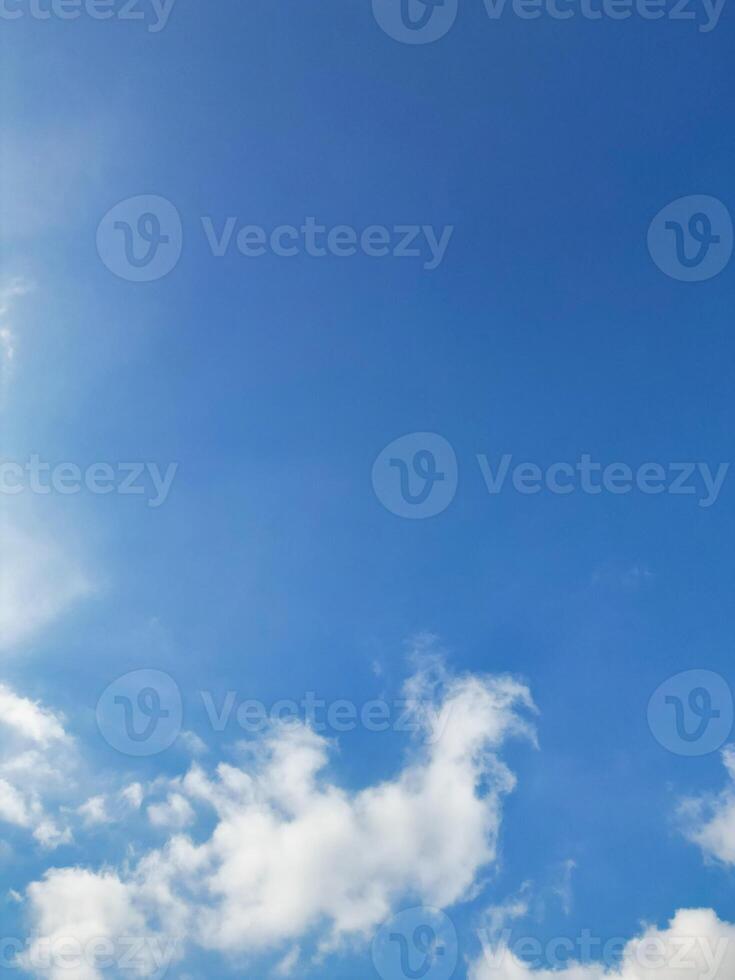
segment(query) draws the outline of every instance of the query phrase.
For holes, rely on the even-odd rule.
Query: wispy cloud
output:
[[[32,291],[32,284],[20,278],[11,280],[0,288],[0,398],[2,398],[5,389],[11,380],[15,363],[17,351],[17,340],[16,331],[11,319],[11,311],[14,300]]]
[[[73,604],[93,591],[91,580],[82,568],[72,547],[52,538],[44,531],[24,526],[4,515],[0,522],[2,537],[2,564],[0,568],[0,653],[9,651],[30,638]]]

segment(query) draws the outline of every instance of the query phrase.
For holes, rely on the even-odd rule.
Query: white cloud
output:
[[[735,925],[721,921],[711,909],[689,909],[678,911],[665,930],[649,926],[642,935],[626,943],[619,964],[573,962],[560,968],[535,968],[517,957],[505,945],[486,946],[482,956],[469,966],[469,980],[729,980],[735,973]],[[554,947],[553,956],[560,956],[559,947]]]
[[[329,944],[354,933],[366,935],[384,919],[398,899],[410,893],[430,905],[445,906],[464,898],[475,884],[477,873],[495,859],[503,795],[513,788],[515,779],[494,753],[507,735],[524,728],[514,708],[531,702],[526,689],[508,680],[467,678],[450,683],[439,708],[438,727],[442,734],[394,779],[351,795],[319,778],[328,758],[328,743],[303,727],[281,728],[263,745],[253,774],[219,766],[218,780],[208,786],[220,822],[206,848],[208,891],[216,897],[215,907],[203,913],[203,943],[222,950],[244,950],[269,946],[298,938],[322,920],[330,924],[324,939]]]
[[[300,949],[297,945],[289,951],[279,962],[274,969],[275,976],[284,977],[291,976],[298,965],[301,953]]]
[[[0,820],[15,825],[25,827],[30,824],[30,817],[25,798],[16,787],[4,779],[0,779]]]
[[[109,965],[134,976],[162,976],[172,957],[172,950],[163,939],[152,935],[146,925],[145,913],[136,907],[135,901],[141,895],[110,870],[96,874],[77,868],[49,870],[42,881],[32,884],[27,891],[28,905],[40,932],[20,958],[21,965],[30,972],[56,980],[98,980]]]
[[[730,866],[735,865],[735,747],[728,747],[723,752],[723,761],[728,774],[728,784],[719,795],[688,799],[681,804],[679,812],[683,822],[683,830],[688,839],[700,847],[707,858],[716,860]]]
[[[197,756],[206,754],[208,750],[205,742],[193,731],[185,730],[180,733],[179,740],[188,752],[193,756]]]
[[[195,765],[183,779],[172,781],[177,789],[164,805],[149,808],[161,825],[189,819],[194,809],[213,808],[217,826],[201,845],[179,833],[132,868],[97,874],[72,869],[54,872],[28,889],[33,932],[41,937],[62,927],[69,936],[89,934],[88,910],[98,906],[86,895],[107,891],[116,896],[109,924],[95,926],[100,934],[113,936],[133,927],[155,938],[166,923],[166,935],[184,937],[201,947],[229,954],[255,954],[266,951],[288,956],[302,938],[311,937],[325,951],[347,940],[364,939],[403,901],[409,899],[447,907],[472,895],[480,873],[495,861],[503,798],[514,786],[514,778],[497,754],[511,735],[533,736],[522,710],[533,708],[527,688],[510,678],[484,677],[442,678],[439,692],[423,671],[408,686],[409,696],[434,697],[430,710],[420,699],[413,702],[414,714],[423,721],[426,740],[395,778],[353,793],[342,789],[324,775],[331,745],[305,726],[283,724],[252,746],[248,763],[239,768],[221,763],[212,778]]]
[[[177,793],[171,793],[164,803],[154,804],[148,807],[147,812],[151,824],[159,828],[174,830],[181,830],[191,825],[195,820],[195,813],[189,801],[183,796]]]
[[[134,809],[138,810],[142,804],[144,795],[142,784],[136,782],[129,785],[123,789],[120,795],[125,802]]]
[[[57,821],[48,814],[47,801],[68,784],[70,774],[76,763],[76,754],[73,742],[64,730],[62,718],[39,704],[17,694],[5,684],[0,684],[0,821],[28,830],[44,848],[52,849],[71,840],[69,828],[58,826]]]
[[[113,794],[98,794],[89,798],[80,806],[76,808],[76,813],[81,817],[85,827],[98,826],[122,822],[141,807],[145,793],[143,786],[139,783],[134,783]]]
[[[530,882],[525,882],[519,891],[517,895],[511,896],[499,903],[488,907],[485,911],[484,918],[487,924],[483,931],[494,940],[515,921],[522,919],[529,915],[531,906],[531,893],[532,887]]]
[[[76,810],[82,818],[86,826],[91,826],[109,823],[111,819],[107,811],[107,804],[105,795],[97,795],[89,799]]]
[[[53,850],[64,844],[70,844],[73,840],[71,828],[67,826],[61,828],[53,819],[47,818],[42,818],[33,829],[33,836],[44,849]]]
[[[10,730],[25,740],[44,747],[52,742],[65,740],[66,736],[61,717],[29,699],[19,696],[4,684],[0,683],[0,726]]]

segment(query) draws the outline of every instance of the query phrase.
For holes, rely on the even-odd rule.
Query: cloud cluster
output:
[[[353,939],[366,939],[400,902],[408,900],[446,907],[469,896],[496,855],[503,796],[513,789],[515,779],[498,755],[509,736],[533,736],[526,714],[534,708],[527,688],[510,678],[468,676],[443,679],[435,708],[424,713],[422,700],[414,700],[414,710],[425,725],[435,725],[395,777],[353,793],[338,786],[326,774],[331,744],[301,724],[278,724],[266,737],[249,745],[248,756],[240,767],[220,763],[212,777],[197,765],[173,785],[165,804],[148,811],[157,827],[188,825],[194,812],[214,820],[213,833],[200,843],[180,832],[130,867],[95,872],[72,868],[52,870],[26,892],[33,934],[43,938],[63,933],[83,941],[93,925],[96,936],[118,942],[122,930],[153,938],[193,941],[199,947],[243,958],[273,951],[291,963],[297,942],[312,937],[323,954]],[[419,673],[409,685],[409,696],[426,693],[427,675]],[[83,980],[101,975],[92,962]],[[43,974],[55,978],[58,965],[51,964]]]

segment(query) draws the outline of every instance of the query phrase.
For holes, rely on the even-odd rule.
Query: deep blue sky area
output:
[[[690,759],[665,749],[648,730],[647,705],[656,687],[681,670],[710,669],[733,684],[733,472],[710,507],[700,495],[520,492],[488,493],[476,456],[548,466],[588,455],[602,464],[706,462],[713,470],[732,459],[735,261],[707,281],[687,283],[660,270],[646,246],[649,225],[665,204],[688,195],[710,195],[735,214],[735,104],[731,96],[735,13],[728,0],[714,30],[701,32],[695,20],[620,20],[489,18],[482,0],[461,0],[454,28],[432,44],[405,45],[380,30],[368,0],[178,0],[164,29],[152,34],[143,22],[0,20],[3,202],[2,277],[29,280],[33,289],[13,303],[18,339],[12,387],[3,405],[2,458],[77,462],[135,460],[179,463],[170,497],[157,509],[135,496],[52,495],[27,501],[27,513],[63,534],[94,580],[94,593],[2,658],[3,681],[60,711],[95,767],[143,780],[183,772],[187,759],[175,750],[141,761],[120,758],[97,734],[94,709],[101,690],[124,672],[150,667],[173,675],[182,692],[186,725],[208,744],[207,766],[232,757],[238,731],[211,732],[199,691],[276,701],[316,690],[325,698],[399,697],[413,635],[434,634],[452,672],[512,673],[528,684],[537,705],[538,747],[514,741],[501,753],[519,781],[504,805],[499,857],[472,898],[451,909],[463,953],[476,957],[481,913],[530,882],[539,899],[528,928],[542,938],[591,928],[603,936],[634,936],[643,921],[664,925],[677,908],[705,905],[734,920],[732,872],[707,862],[676,826],[680,799],[721,789],[726,778],[717,752]],[[435,270],[413,257],[212,254],[201,222],[208,215],[215,225],[300,226],[309,215],[325,226],[454,226],[446,253]],[[137,283],[113,275],[96,252],[97,225],[117,202],[145,193],[170,200],[182,218],[183,250],[175,269],[157,281]],[[443,435],[457,456],[458,484],[450,506],[427,520],[402,519],[382,505],[370,474],[383,447],[408,433]],[[144,821],[44,854],[27,845],[16,827],[0,867],[0,889],[20,892],[49,866],[118,864],[131,838],[144,845]],[[396,774],[408,748],[404,735],[358,731],[340,736],[329,777],[354,790]],[[375,977],[368,952],[357,945],[299,972],[327,979]],[[265,969],[197,951],[172,976],[270,976]],[[3,907],[3,931],[22,928],[23,908]],[[574,861],[568,902],[558,894],[568,861]]]

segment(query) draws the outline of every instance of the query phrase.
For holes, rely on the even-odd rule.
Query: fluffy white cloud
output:
[[[699,846],[707,858],[714,859],[730,866],[735,865],[735,748],[729,747],[723,751],[723,759],[728,775],[728,784],[719,795],[709,796],[685,800],[680,807],[680,815],[682,819],[684,832],[688,839]]]
[[[430,688],[426,672],[413,678],[407,689],[425,738],[397,777],[356,792],[347,792],[324,776],[331,745],[304,725],[282,724],[250,749],[250,758],[241,768],[221,764],[212,778],[197,766],[175,783],[175,792],[154,813],[160,825],[189,819],[189,810],[211,808],[217,821],[212,835],[200,844],[179,833],[160,850],[149,853],[134,868],[97,874],[71,869],[56,872],[34,884],[28,892],[33,933],[45,937],[61,928],[70,936],[89,936],[89,912],[99,904],[79,892],[87,890],[115,895],[108,921],[94,923],[98,933],[115,939],[122,927],[152,936],[185,937],[206,949],[249,955],[269,950],[287,956],[301,938],[314,938],[324,951],[348,939],[365,938],[405,899],[446,907],[471,895],[481,871],[495,860],[503,797],[514,787],[514,777],[497,755],[505,740],[512,735],[533,736],[523,712],[533,707],[527,688],[509,678],[442,678],[440,690]]]
[[[63,741],[66,737],[62,721],[59,716],[29,699],[19,696],[4,684],[0,683],[0,726],[28,742],[44,747],[53,742]]]
[[[53,797],[55,791],[67,784],[70,771],[75,763],[75,749],[72,741],[65,731],[60,717],[37,703],[18,695],[6,685],[0,683],[0,821],[29,830],[43,847],[52,848],[70,840],[70,830],[60,827],[46,812],[46,797]]]
[[[484,955],[470,965],[469,980],[730,980],[735,974],[735,925],[721,921],[711,909],[679,910],[665,929],[648,927],[641,936],[631,940],[625,945],[619,963],[612,965],[608,962],[592,963],[573,963],[557,969],[535,968],[519,958],[506,946],[485,944]],[[559,947],[549,947],[553,956],[560,956]]]
[[[84,803],[76,808],[76,812],[82,819],[85,827],[118,823],[129,817],[131,813],[140,809],[145,793],[143,786],[139,783],[134,783],[113,794],[99,794],[91,797]]]
[[[150,822],[156,827],[174,830],[180,830],[192,824],[195,820],[195,812],[188,800],[179,793],[171,793],[165,802],[149,806],[147,811]]]
[[[117,976],[163,976],[175,952],[175,947],[153,934],[147,924],[145,912],[136,906],[142,896],[133,885],[125,883],[113,872],[92,873],[78,868],[50,870],[42,881],[32,884],[27,890],[27,899],[39,932],[19,958],[20,965],[34,975],[46,976],[51,980],[97,980],[111,967]]]
[[[77,813],[82,817],[86,826],[92,826],[111,822],[111,818],[107,811],[107,803],[105,795],[98,795],[90,798],[77,809]]]

